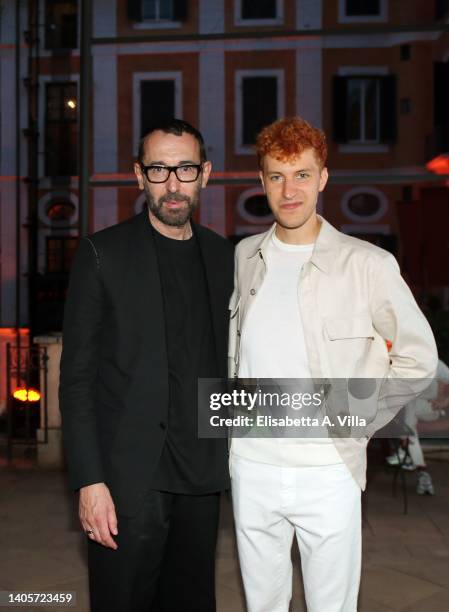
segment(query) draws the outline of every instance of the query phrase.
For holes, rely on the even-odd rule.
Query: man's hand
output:
[[[118,535],[116,514],[114,504],[108,488],[104,483],[97,483],[80,488],[79,503],[79,517],[84,530],[90,538],[108,548],[117,549],[118,547],[111,535]]]

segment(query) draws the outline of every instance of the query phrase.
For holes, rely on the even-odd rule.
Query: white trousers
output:
[[[361,491],[345,464],[313,467],[282,467],[256,462],[232,455],[231,466],[233,506],[239,557],[247,604],[248,612],[287,612],[292,595],[292,576],[291,547],[295,532],[298,543],[308,612],[356,612],[361,570]]]

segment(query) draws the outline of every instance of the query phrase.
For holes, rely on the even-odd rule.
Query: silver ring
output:
[[[90,536],[92,536],[94,534],[93,530],[89,530],[91,529],[87,530],[86,529],[85,533]]]

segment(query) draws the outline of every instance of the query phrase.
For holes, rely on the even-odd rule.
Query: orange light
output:
[[[443,154],[434,158],[427,163],[426,166],[428,170],[438,175],[443,174],[449,174],[449,154]]]
[[[21,388],[17,388],[13,393],[13,397],[18,400],[22,402],[38,402],[42,396],[38,390],[32,388],[28,389],[23,387]]]

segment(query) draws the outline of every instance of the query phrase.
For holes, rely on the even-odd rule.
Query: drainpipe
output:
[[[79,233],[81,237],[88,233],[89,217],[89,204],[90,138],[91,108],[91,43],[92,11],[91,0],[81,0],[80,62],[80,135],[79,158]]]

